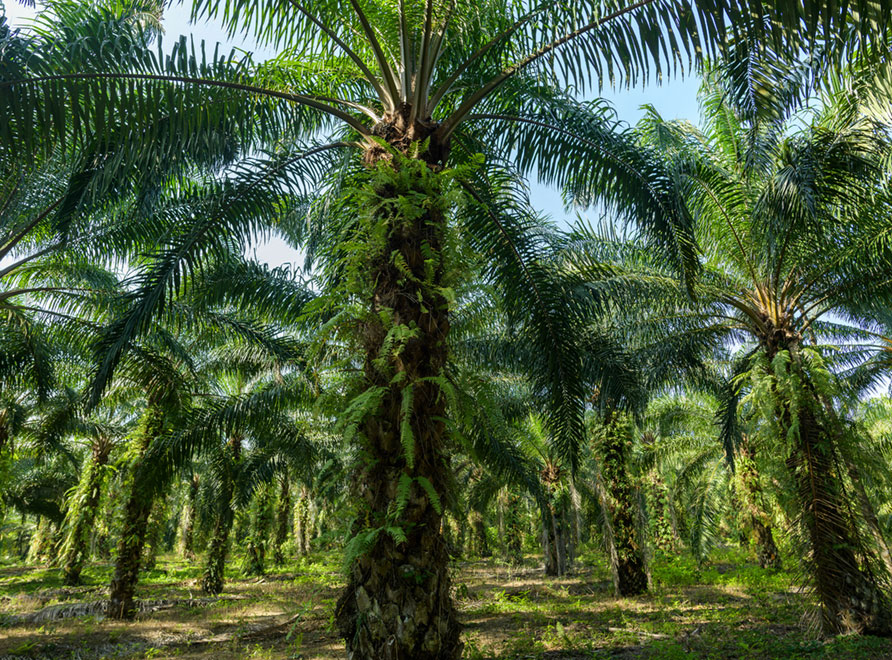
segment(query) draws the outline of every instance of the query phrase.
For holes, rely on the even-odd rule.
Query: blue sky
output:
[[[614,105],[621,120],[628,123],[634,123],[642,116],[641,105],[651,104],[667,119],[679,118],[695,121],[698,117],[698,108],[696,98],[699,82],[696,78],[672,79],[663,85],[653,84],[631,89],[607,89],[601,94]],[[242,48],[262,57],[266,52],[249,40],[238,39],[229,40],[220,25],[204,22],[191,25],[190,18],[191,1],[187,0],[182,3],[175,3],[166,11],[164,19],[165,41],[171,43],[181,34],[192,35],[197,42],[203,39],[210,44],[221,43]],[[532,199],[537,208],[563,224],[574,215],[565,213],[559,192],[532,182]],[[282,241],[275,238],[250,250],[261,259],[273,265],[288,263],[300,266],[300,256]],[[0,0],[0,5],[5,5],[7,15],[14,25],[22,25],[34,14],[34,10],[26,7],[16,0]]]

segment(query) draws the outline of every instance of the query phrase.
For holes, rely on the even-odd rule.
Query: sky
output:
[[[672,79],[661,85],[652,83],[645,86],[631,89],[606,89],[600,95],[612,103],[622,121],[633,125],[643,115],[642,105],[652,104],[662,116],[668,119],[685,119],[696,121],[699,115],[696,96],[700,83],[696,78]],[[219,24],[203,22],[195,25],[190,22],[191,1],[187,0],[182,3],[176,2],[166,10],[163,22],[165,33],[164,40],[171,45],[180,35],[191,35],[198,44],[203,38],[209,46],[218,43],[224,44],[229,48],[236,46],[252,52],[259,58],[273,54],[249,40],[237,38],[230,40]],[[285,264],[300,267],[303,261],[301,255],[280,239],[274,237],[269,240],[248,249],[247,253],[273,266]],[[531,197],[535,206],[561,225],[572,223],[575,213],[564,210],[559,191],[539,184],[533,180],[531,184]],[[17,0],[0,0],[0,6],[5,6],[7,17],[14,26],[24,26],[36,11],[25,6]]]

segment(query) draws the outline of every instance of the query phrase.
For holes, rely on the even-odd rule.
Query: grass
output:
[[[472,660],[568,660],[600,658],[712,658],[726,660],[738,658],[892,658],[892,641],[870,637],[843,637],[824,641],[811,634],[808,613],[814,608],[807,595],[794,586],[791,573],[765,571],[753,565],[742,551],[731,549],[716,552],[710,565],[699,566],[687,556],[656,556],[653,565],[653,589],[646,597],[614,598],[603,558],[593,553],[582,557],[573,573],[561,579],[547,579],[533,556],[520,569],[490,561],[457,563],[454,572],[455,591],[464,626],[465,658]],[[337,555],[319,555],[270,572],[264,579],[245,579],[235,570],[228,571],[225,597],[217,601],[191,600],[203,598],[197,586],[200,568],[170,557],[161,558],[156,569],[143,574],[138,597],[160,603],[160,609],[141,615],[136,622],[107,621],[95,614],[31,624],[13,618],[51,606],[102,599],[111,569],[106,565],[91,566],[85,573],[85,587],[63,588],[58,570],[0,564],[0,658],[79,660],[154,658],[303,660],[344,658],[344,649],[334,627],[334,607],[342,583]]]

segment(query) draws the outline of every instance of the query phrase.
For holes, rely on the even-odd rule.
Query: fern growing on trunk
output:
[[[165,423],[165,412],[150,401],[145,411],[140,425],[135,432],[132,445],[127,501],[120,530],[114,570],[106,613],[111,618],[132,618],[135,614],[135,592],[139,574],[157,482],[153,477],[153,465],[146,460],[151,443],[162,435]]]
[[[363,378],[342,422],[346,436],[358,439],[363,457],[353,481],[360,510],[346,559],[349,582],[337,605],[337,621],[350,653],[365,658],[386,657],[394,642],[407,657],[455,658],[458,652],[460,627],[450,593],[449,555],[440,530],[449,472],[445,426],[448,385],[444,377],[447,353],[449,291],[444,264],[447,246],[446,225],[451,173],[439,173],[423,160],[411,160],[395,154],[378,162],[365,185],[357,191],[357,209],[363,209],[348,274],[367,306],[356,322],[354,340],[364,355]],[[401,613],[409,609],[415,615],[406,622]]]
[[[649,576],[647,571],[644,533],[642,529],[638,488],[632,481],[629,456],[633,439],[634,427],[629,414],[608,409],[603,420],[594,424],[594,450],[598,464],[597,490],[605,520],[604,535],[616,593],[621,596],[631,596],[646,593],[649,585]]]
[[[111,443],[101,438],[97,438],[92,445],[90,453],[85,462],[78,487],[70,501],[67,515],[68,533],[62,549],[63,583],[70,586],[79,585],[81,572],[89,554],[88,542],[101,498],[104,478],[103,471],[108,462],[109,454],[112,447]]]
[[[800,542],[806,550],[803,555],[820,608],[821,627],[825,634],[865,633],[889,636],[892,632],[892,601],[889,596],[889,576],[874,547],[868,544],[864,521],[854,502],[844,466],[850,438],[835,432],[843,428],[834,417],[836,412],[822,405],[821,397],[832,393],[833,378],[817,351],[799,346],[795,342],[759,359],[753,370],[753,399],[757,401],[767,431],[777,434],[787,449],[786,464],[795,490],[799,514]]]

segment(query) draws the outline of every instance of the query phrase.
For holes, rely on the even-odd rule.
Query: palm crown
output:
[[[648,139],[658,142],[677,163],[679,176],[685,180],[686,198],[699,227],[699,243],[704,246],[703,277],[695,292],[701,312],[693,312],[708,323],[717,321],[724,326],[732,343],[744,333],[771,355],[808,342],[870,340],[872,320],[882,315],[882,302],[890,293],[889,267],[892,259],[888,246],[889,226],[886,211],[889,192],[885,169],[885,129],[857,116],[841,115],[830,108],[803,131],[786,137],[774,127],[749,132],[730,106],[723,104],[718,89],[706,97],[708,125],[706,135],[682,124],[665,123],[653,116]]]

